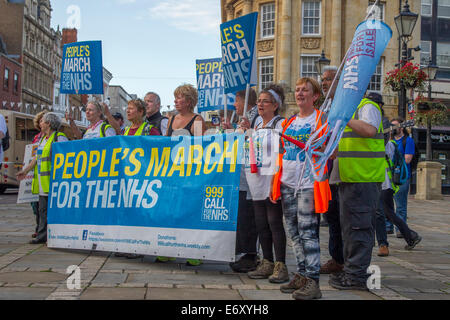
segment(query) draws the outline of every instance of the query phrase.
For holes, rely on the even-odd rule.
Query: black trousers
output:
[[[48,196],[39,196],[39,222],[36,240],[38,240],[43,241],[41,240],[47,241],[47,214]]]
[[[236,242],[236,254],[247,253],[253,254],[257,254],[257,234],[255,220],[255,215],[252,201],[246,199],[247,193],[246,191],[239,191],[239,196],[238,217],[237,221]]]
[[[344,270],[345,274],[351,279],[358,282],[365,282],[369,276],[366,269],[370,266],[375,237],[375,225],[376,211],[379,201],[381,189],[381,183],[339,183],[340,215],[343,242]]]
[[[341,232],[340,217],[339,200],[338,185],[330,185],[332,199],[329,203],[329,208],[326,214],[328,222],[329,228],[329,243],[328,247],[330,256],[339,264],[344,264],[343,249],[342,230]]]

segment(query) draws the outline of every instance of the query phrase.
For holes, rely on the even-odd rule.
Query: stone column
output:
[[[291,13],[292,11],[291,0],[284,0],[277,3],[281,3],[282,9],[281,7],[280,32],[280,54],[279,52],[280,65],[279,82],[283,83],[290,88],[292,87],[291,82],[291,52],[292,22],[292,18]]]
[[[232,4],[230,3],[229,2],[226,6],[227,17],[227,21],[233,20],[234,18],[234,8]]]
[[[251,13],[253,10],[253,0],[244,0],[243,11],[242,15],[245,15]]]
[[[342,0],[333,0],[332,9],[331,37],[331,53],[330,55],[331,65],[339,66],[341,62],[342,41],[341,32],[342,23],[341,22],[342,15],[341,17],[342,11]]]

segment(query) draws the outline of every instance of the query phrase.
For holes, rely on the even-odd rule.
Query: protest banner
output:
[[[26,203],[35,202],[39,201],[39,194],[32,194],[32,182],[34,174],[34,170],[31,170],[21,182],[20,180],[19,190],[17,198],[17,203]],[[36,144],[30,144],[25,146],[24,159],[24,167],[28,165],[32,160],[36,153],[38,146],[37,142]]]
[[[224,100],[224,84],[222,64],[222,58],[214,58],[212,59],[208,59],[196,60],[197,87],[198,93],[198,101],[197,105],[199,113],[200,112],[225,109]],[[226,94],[227,98],[227,104],[226,108],[233,110],[235,109],[233,105],[235,100],[235,94]]]
[[[257,81],[256,72],[256,62],[255,47],[257,20],[258,13],[255,12],[250,14],[231,20],[220,25],[221,37],[221,47],[224,77],[225,93],[234,93],[246,89],[248,85],[256,85]]]
[[[239,161],[243,147],[243,135],[228,134],[197,137],[184,136],[166,137],[134,136],[117,136],[98,139],[64,142],[53,144],[51,181],[48,203],[48,246],[54,248],[92,249],[96,250],[224,261],[233,261],[235,256],[235,236],[239,195],[240,167]]]
[[[103,94],[103,77],[102,54],[102,48],[101,41],[86,41],[67,44],[63,46],[63,53],[61,74],[60,91],[63,94]]]

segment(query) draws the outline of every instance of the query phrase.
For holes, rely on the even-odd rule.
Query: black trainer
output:
[[[412,250],[422,239],[416,232],[416,237],[410,242],[412,243],[410,243],[405,246],[405,250]]]
[[[239,273],[245,273],[256,270],[257,266],[257,257],[253,255],[248,255],[246,254],[237,261],[233,263],[230,263],[230,266],[233,271]]]
[[[329,282],[330,286],[336,289],[343,290],[352,290],[369,291],[365,282],[361,282],[355,281],[349,278],[345,275],[340,274],[335,276],[330,276]]]

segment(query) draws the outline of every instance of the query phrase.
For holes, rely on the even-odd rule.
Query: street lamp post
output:
[[[418,14],[411,12],[409,8],[408,0],[406,0],[405,4],[402,10],[399,15],[394,18],[398,33],[402,44],[399,48],[399,52],[401,49],[401,60],[398,67],[402,68],[406,64],[409,58],[408,53],[407,43],[410,39],[416,23],[417,22]],[[398,114],[400,118],[406,119],[406,88],[402,80],[401,84],[401,88],[399,94],[399,103]]]
[[[323,73],[325,67],[330,65],[330,60],[325,57],[324,49],[323,51],[322,49],[321,57],[315,61],[315,66],[320,78],[320,77]]]
[[[428,78],[428,99],[431,103],[432,99],[432,90],[431,81],[434,80],[438,69],[438,66],[432,64],[431,58],[427,66],[422,68],[423,71],[427,74]],[[427,130],[426,134],[427,138],[426,149],[426,160],[428,161],[432,161],[432,155],[431,134],[431,120],[429,116],[427,119]]]

